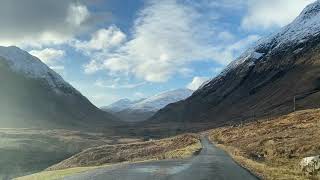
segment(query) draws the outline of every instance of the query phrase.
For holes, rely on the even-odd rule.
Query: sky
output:
[[[204,82],[216,76],[233,60],[259,39],[275,32],[292,21],[303,9],[307,5],[316,0],[170,0],[60,0],[0,0],[0,46],[17,46],[37,57],[58,73],[97,106],[104,106],[123,98],[136,99],[144,98],[165,91],[180,88],[187,88],[195,90]]]

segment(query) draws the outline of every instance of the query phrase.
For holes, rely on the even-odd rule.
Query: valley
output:
[[[230,32],[224,30],[228,23],[223,22],[217,29],[210,21],[218,21],[218,17],[207,18],[208,14],[202,15],[203,7],[229,9],[230,5],[220,7],[218,1],[214,3],[170,0],[143,2],[139,11],[126,14],[129,9],[121,8],[122,16],[117,16],[113,9],[119,9],[117,2],[111,3],[108,11],[100,12],[106,5],[104,1],[44,1],[41,6],[49,6],[48,10],[31,11],[36,13],[47,12],[50,16],[56,13],[55,8],[61,8],[58,19],[63,23],[59,32],[36,32],[32,39],[39,35],[47,43],[31,42],[24,37],[30,29],[23,33],[23,38],[20,43],[0,38],[0,180],[56,180],[60,179],[145,180],[153,179],[192,180],[249,180],[253,179],[284,180],[320,179],[320,0],[315,0],[297,4],[296,14],[276,29],[268,30],[263,27],[248,31],[251,20],[247,16],[254,12],[248,4],[265,3],[264,1],[248,1],[246,7],[231,10]],[[33,2],[25,6],[11,4],[8,11],[23,11],[39,3]],[[129,17],[119,24],[117,17]],[[237,13],[243,14],[243,20],[237,19]],[[85,26],[76,33],[79,25]],[[61,33],[62,29],[70,32]],[[15,2],[11,0],[3,4]]]

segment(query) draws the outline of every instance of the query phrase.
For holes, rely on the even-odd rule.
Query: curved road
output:
[[[199,155],[183,160],[170,160],[154,161],[138,163],[117,165],[105,168],[101,168],[78,174],[72,176],[68,176],[63,179],[68,180],[257,180],[258,178],[254,176],[249,172],[238,165],[223,151],[219,149],[209,142],[207,138],[202,138],[201,140],[203,148]]]

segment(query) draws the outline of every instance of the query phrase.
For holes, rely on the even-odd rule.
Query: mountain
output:
[[[177,90],[173,90],[160,93],[145,99],[141,99],[136,101],[132,101],[128,99],[122,99],[106,107],[101,108],[108,112],[110,112],[124,121],[133,122],[142,121],[147,119],[152,116],[155,112],[169,104],[172,103],[183,100],[190,96],[193,92],[192,90],[186,89],[175,89]]]
[[[126,99],[121,99],[107,106],[102,107],[100,108],[106,111],[115,112],[119,112],[121,111],[129,108],[136,103],[140,102],[141,101],[145,100],[146,99],[141,99],[133,101],[130,100],[130,99],[124,98]]]
[[[156,111],[162,108],[171,103],[177,102],[178,101],[183,100],[190,96],[193,92],[192,90],[188,89],[175,89],[177,90],[172,90],[160,93],[150,97],[142,101],[135,103],[130,109],[145,111]]]
[[[16,47],[0,47],[0,80],[1,84],[0,93],[0,128],[70,128],[75,129],[79,128],[94,129],[109,126],[116,124],[115,118],[110,114],[102,111],[89,102],[87,98],[65,81],[55,72],[48,67],[37,58],[22,50]]]
[[[157,112],[154,116],[149,119],[148,123],[153,124],[170,123],[181,124],[177,126],[169,126],[176,129],[183,127],[191,129],[196,129],[190,126],[195,123],[201,123],[205,125],[201,128],[215,127],[232,123],[238,123],[245,120],[254,120],[257,118],[275,116],[293,111],[294,105],[294,97],[296,97],[296,109],[304,109],[320,107],[320,32],[320,1],[316,1],[305,8],[301,14],[291,23],[283,28],[278,32],[260,40],[256,45],[250,48],[234,61],[219,75],[210,81],[203,85],[191,96],[185,100],[169,105]]]

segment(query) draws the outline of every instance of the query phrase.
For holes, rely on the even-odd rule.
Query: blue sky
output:
[[[292,21],[302,10],[307,5],[315,0],[171,0],[83,0],[73,1],[27,0],[23,1],[15,0],[5,0],[0,3],[0,22],[4,28],[0,32],[0,45],[6,46],[11,45],[19,46],[39,58],[56,71],[98,106],[107,105],[119,99],[124,98],[136,99],[150,96],[163,91],[179,88],[187,88],[195,89],[203,82],[215,76],[229,63],[260,38],[276,31]]]

